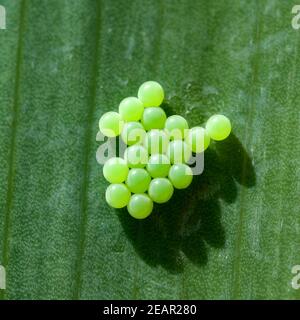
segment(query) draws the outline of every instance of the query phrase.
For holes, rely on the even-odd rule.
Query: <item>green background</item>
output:
[[[7,269],[7,290],[0,293],[3,299],[265,299],[298,299],[300,292],[291,287],[291,267],[300,263],[300,202],[299,165],[300,161],[299,62],[300,31],[293,30],[291,25],[293,1],[271,0],[242,1],[238,0],[151,0],[1,0],[7,11],[7,30],[0,31],[0,262]],[[202,124],[211,114],[219,112],[225,114],[232,120],[234,133],[226,142],[215,144],[206,154],[204,175],[194,178],[194,183],[188,190],[177,193],[168,205],[157,206],[152,216],[145,221],[135,221],[123,210],[116,212],[105,204],[104,194],[107,184],[102,177],[102,167],[96,163],[98,120],[105,111],[116,110],[121,98],[136,94],[140,84],[148,79],[160,81],[166,92],[165,108],[169,114],[177,113],[186,117],[191,125]]]

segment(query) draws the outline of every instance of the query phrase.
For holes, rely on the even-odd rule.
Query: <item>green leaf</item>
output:
[[[300,264],[299,167],[300,149],[298,139],[300,132],[299,120],[300,80],[298,76],[300,33],[291,27],[293,1],[267,0],[246,1],[192,0],[122,0],[114,1],[75,0],[1,0],[7,12],[7,30],[0,30],[0,181],[0,262],[7,270],[7,289],[0,291],[1,298],[10,299],[299,299],[300,292],[292,288],[292,266]],[[103,197],[107,185],[94,156],[99,144],[95,141],[98,120],[104,112],[117,109],[118,103],[126,96],[136,95],[139,85],[149,79],[159,81],[166,90],[165,108],[169,115],[177,113],[186,117],[191,125],[200,125],[213,113],[223,113],[232,120],[234,133],[226,142],[216,144],[206,153],[204,174],[194,178],[193,185],[186,191],[177,192],[169,204],[157,207],[152,216],[144,221],[134,221],[124,210],[116,211],[108,207]]]

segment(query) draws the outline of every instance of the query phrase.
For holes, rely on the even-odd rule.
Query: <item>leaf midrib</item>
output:
[[[96,1],[96,12],[95,53],[93,59],[93,73],[91,79],[91,98],[90,100],[87,121],[87,126],[84,140],[85,142],[82,152],[84,153],[83,174],[83,182],[81,194],[81,201],[79,235],[78,251],[75,266],[75,281],[73,299],[80,299],[81,292],[82,278],[83,258],[85,249],[87,224],[88,204],[88,200],[89,170],[90,153],[92,146],[92,138],[94,130],[93,126],[91,125],[96,108],[97,94],[98,72],[100,63],[98,57],[99,57],[100,47],[99,45],[101,37],[102,16],[101,13],[102,1]]]
[[[8,160],[9,166],[7,180],[8,180],[7,187],[7,193],[5,209],[4,220],[4,227],[3,250],[2,257],[4,266],[8,269],[8,262],[9,240],[11,220],[11,213],[13,198],[13,187],[15,179],[15,175],[16,141],[19,118],[20,106],[20,90],[21,68],[23,57],[23,42],[25,30],[25,19],[27,7],[27,0],[21,0],[20,10],[19,25],[19,32],[17,45],[16,64],[16,71],[14,93],[14,100],[12,108],[12,113],[13,115],[11,127],[11,136],[9,153]],[[5,299],[6,295],[6,291],[2,290],[0,293],[0,299]]]
[[[253,115],[255,108],[255,98],[256,86],[258,78],[259,65],[260,61],[260,48],[261,30],[262,28],[260,14],[259,0],[257,0],[255,13],[256,19],[256,25],[254,38],[254,42],[255,54],[253,58],[253,68],[252,66],[253,73],[249,105],[246,122],[245,129],[245,136],[244,140],[246,145],[250,147],[252,139],[251,129],[253,122]],[[244,187],[246,181],[247,169],[247,160],[246,155],[244,155],[242,169],[241,184],[242,186],[240,198],[240,206],[237,235],[236,237],[234,253],[233,280],[233,299],[238,299],[240,292],[240,270],[241,244],[243,233],[244,205],[244,201],[246,194],[246,187]]]

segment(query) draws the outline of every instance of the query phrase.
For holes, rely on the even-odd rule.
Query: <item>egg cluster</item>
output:
[[[193,177],[192,169],[187,164],[193,153],[203,153],[208,147],[211,140],[221,141],[228,137],[231,131],[231,124],[228,118],[222,115],[214,115],[207,122],[205,128],[198,126],[190,128],[186,119],[179,115],[174,115],[167,117],[165,111],[160,107],[164,99],[164,90],[158,82],[148,81],[141,85],[138,91],[138,97],[129,97],[121,101],[118,112],[108,112],[103,115],[99,122],[100,131],[107,137],[115,137],[120,135],[127,147],[123,158],[115,157],[108,160],[103,166],[103,175],[110,184],[106,191],[106,201],[112,208],[122,208],[127,206],[129,214],[136,219],[143,219],[149,216],[153,209],[153,203],[164,203],[170,200],[174,192],[174,188],[179,189],[187,188],[191,184]]]

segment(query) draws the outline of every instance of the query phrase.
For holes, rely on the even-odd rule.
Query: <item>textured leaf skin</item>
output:
[[[299,89],[300,81],[298,76],[300,33],[291,27],[293,1],[267,0],[246,1],[190,0],[119,0],[115,1],[101,0],[1,0],[7,11],[7,31],[0,30],[0,181],[0,263],[7,268],[7,290],[0,293],[1,299],[285,299],[299,299],[300,292],[291,288],[292,266],[300,264],[299,169],[300,146],[298,142],[300,132]],[[123,211],[116,212],[105,205],[104,194],[107,185],[102,175],[102,168],[95,161],[97,122],[103,112],[116,109],[121,98],[136,94],[139,85],[150,78],[161,82],[166,91],[165,108],[169,114],[179,113],[185,116],[192,126],[202,124],[212,113],[223,113],[232,119],[234,134],[224,143],[218,143],[206,154],[204,175],[195,178],[190,189],[176,193],[171,203],[157,207],[152,217],[145,221],[134,221]]]

